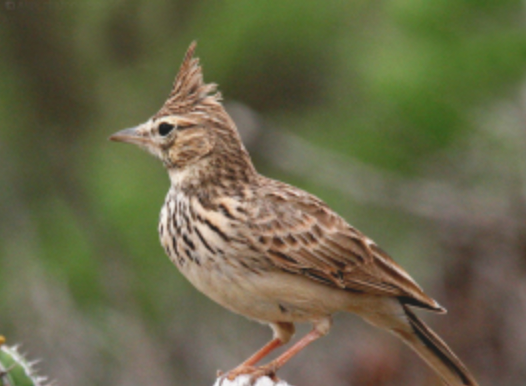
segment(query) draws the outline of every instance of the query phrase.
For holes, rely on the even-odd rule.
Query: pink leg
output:
[[[321,337],[325,335],[325,334],[315,329],[314,329],[306,335],[286,351],[277,358],[268,364],[261,367],[271,369],[273,373],[284,365],[293,357],[301,351],[308,345]]]
[[[331,323],[330,317],[329,317],[316,321],[312,330],[290,348],[274,360],[265,365],[258,367],[251,367],[258,361],[251,361],[255,358],[259,360],[265,355],[258,355],[268,346],[273,345],[274,339],[261,350],[255,354],[240,366],[228,373],[228,379],[233,381],[238,375],[247,374],[251,375],[252,381],[262,376],[269,376],[275,378],[275,372],[284,365],[292,358],[311,343],[328,333]],[[267,351],[267,355],[273,348]]]
[[[270,326],[274,332],[274,338],[245,361],[234,369],[228,372],[227,377],[231,380],[235,379],[238,375],[245,374],[249,374],[253,372],[255,368],[254,365],[268,355],[277,348],[289,342],[295,331],[293,323],[283,322],[270,323]]]
[[[238,367],[248,366],[252,366],[268,355],[274,350],[284,344],[279,340],[281,339],[275,338],[269,342],[262,348],[255,353],[240,365]]]
[[[255,353],[245,361],[234,369],[228,372],[227,377],[230,380],[234,380],[238,376],[242,374],[252,373],[255,369],[253,366],[262,359],[268,355],[274,350],[284,344],[279,338],[274,338],[269,342],[262,348]]]

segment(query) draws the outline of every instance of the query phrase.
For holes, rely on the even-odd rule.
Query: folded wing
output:
[[[446,311],[432,299],[426,295],[410,276],[388,255],[373,242],[356,229],[348,224],[319,199],[305,192],[289,189],[287,185],[279,182],[273,183],[282,185],[277,189],[269,189],[264,193],[265,199],[260,202],[257,215],[253,216],[250,225],[258,236],[257,242],[274,266],[289,272],[303,275],[313,280],[344,290],[366,293],[374,295],[398,297],[404,303],[440,312]]]

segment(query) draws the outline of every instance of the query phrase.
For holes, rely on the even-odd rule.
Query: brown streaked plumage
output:
[[[209,297],[230,310],[270,325],[275,335],[270,342],[226,376],[231,379],[241,374],[270,375],[311,342],[328,333],[332,314],[338,311],[354,312],[373,324],[397,335],[423,358],[449,386],[476,386],[477,382],[448,346],[408,308],[413,306],[441,313],[446,311],[419,287],[407,273],[371,240],[351,226],[318,198],[297,188],[262,176],[257,173],[240,139],[235,125],[222,106],[219,93],[214,94],[217,85],[204,83],[198,59],[193,58],[196,43],[191,43],[168,99],[160,111],[144,124],[114,134],[110,139],[139,145],[159,158],[168,170],[171,186],[161,212],[159,226],[160,240],[168,256],[193,285]],[[313,330],[275,360],[264,366],[254,367],[256,363],[276,348],[288,342],[294,333],[294,322],[312,322]]]

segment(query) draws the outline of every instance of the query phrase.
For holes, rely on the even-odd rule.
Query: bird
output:
[[[475,378],[445,342],[414,313],[413,307],[444,314],[445,309],[423,291],[410,275],[373,241],[351,225],[319,198],[298,188],[258,173],[241,139],[235,124],[223,106],[222,97],[215,83],[205,83],[199,59],[193,56],[197,45],[194,40],[187,50],[167,100],[157,113],[140,125],[114,133],[109,140],[137,145],[152,154],[162,162],[168,173],[171,184],[160,213],[158,230],[161,244],[170,259],[187,279],[201,292],[230,311],[269,325],[273,333],[272,339],[258,351],[223,376],[232,380],[241,375],[249,375],[253,380],[263,376],[275,377],[276,371],[307,346],[328,333],[331,327],[333,314],[342,311],[357,314],[371,324],[395,335],[416,352],[436,373],[447,386],[478,386]],[[295,323],[312,323],[312,330],[268,364],[257,366],[260,361],[277,348],[289,343],[295,332]]]

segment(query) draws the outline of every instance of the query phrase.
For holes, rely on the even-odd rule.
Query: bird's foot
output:
[[[266,376],[270,378],[275,382],[279,381],[275,374],[277,370],[276,366],[271,362],[269,364],[257,367],[251,366],[239,366],[232,370],[222,376],[222,381],[227,378],[230,382],[242,375],[246,375],[250,376],[250,384],[252,385],[260,378]]]

